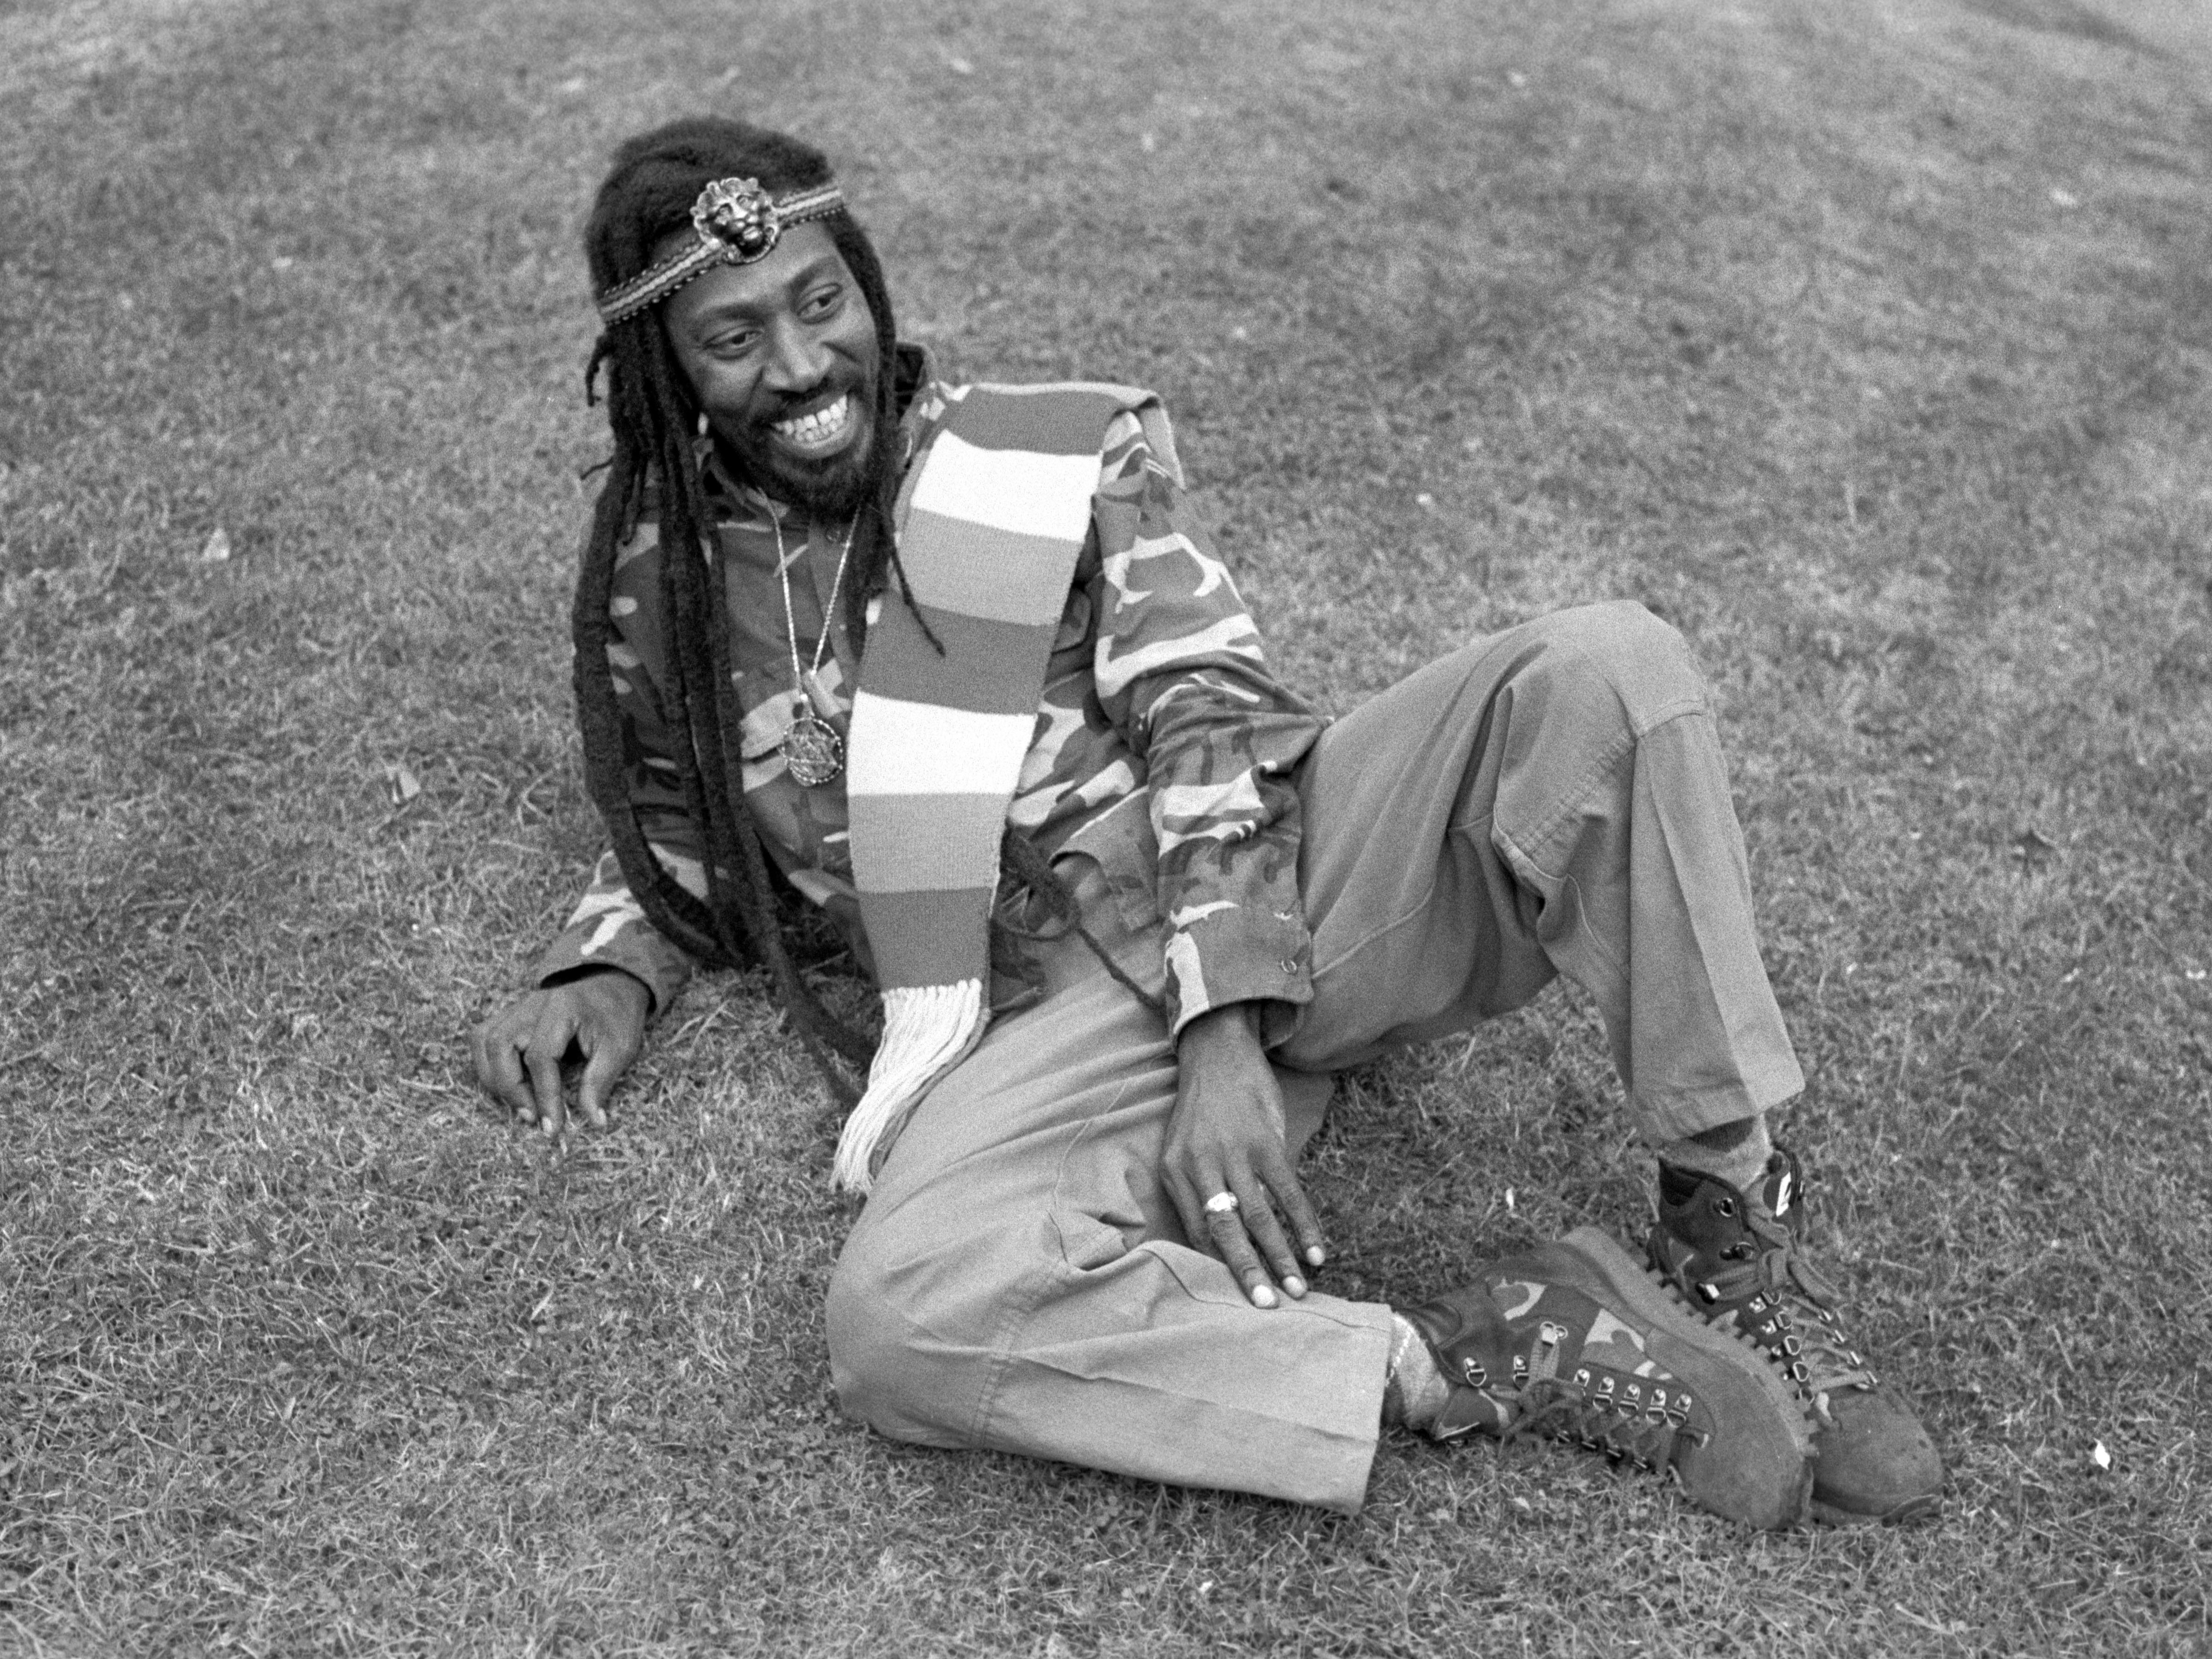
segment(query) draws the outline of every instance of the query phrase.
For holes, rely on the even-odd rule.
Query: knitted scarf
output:
[[[962,388],[906,477],[896,515],[908,604],[884,603],[872,622],[851,714],[847,790],[853,870],[884,1006],[884,1026],[864,1094],[845,1122],[832,1173],[839,1188],[866,1193],[903,1123],[931,1087],[978,1043],[988,1020],[988,927],[1007,813],[1034,732],[1049,652],[1090,524],[1107,428],[1121,411],[1136,413],[1162,465],[1178,467],[1158,400],[1135,388],[1074,383],[1030,387],[975,386]]]

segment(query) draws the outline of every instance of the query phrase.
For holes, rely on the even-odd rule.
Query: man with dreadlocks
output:
[[[586,228],[614,445],[576,589],[575,683],[591,786],[613,846],[528,994],[478,1029],[475,1060],[488,1090],[550,1136],[564,1127],[562,1062],[584,1057],[577,1109],[589,1122],[695,963],[763,965],[792,1025],[848,1102],[834,1180],[870,1195],[838,1264],[826,1308],[834,1382],[846,1408],[892,1437],[945,1447],[986,1447],[1350,1510],[1360,1504],[1380,1428],[1566,1437],[1675,1474],[1694,1501],[1753,1524],[1905,1518],[1938,1504],[1942,1470],[1909,1406],[1850,1349],[1803,1244],[1796,1162],[1770,1142],[1765,1115],[1802,1086],[1753,941],[1746,866],[1703,687],[1678,635],[1633,605],[1597,605],[1474,641],[1332,725],[1274,682],[1232,580],[1191,520],[1170,427],[1150,393],[1113,385],[946,386],[896,337],[881,267],[819,152],[780,134],[697,118],[623,144]],[[1562,970],[1595,997],[1638,1125],[1661,1158],[1649,1273],[1594,1228],[1478,1269],[1468,1285],[1409,1306],[1349,1302],[1311,1285],[1327,1243],[1294,1168],[1338,1069],[1522,1005]],[[872,1044],[830,1015],[799,969],[787,931],[791,890],[827,914],[881,992],[883,1029]]]

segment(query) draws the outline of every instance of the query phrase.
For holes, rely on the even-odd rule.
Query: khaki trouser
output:
[[[1332,1071],[1517,1007],[1564,971],[1598,1005],[1638,1129],[1662,1141],[1774,1108],[1803,1085],[1756,951],[1744,854],[1703,685],[1678,635],[1635,605],[1614,603],[1566,611],[1468,644],[1329,726],[1302,769],[1301,889],[1313,935],[1314,1000],[1303,1009],[1273,1004],[1267,1040],[1283,1082],[1294,1148],[1319,1125]],[[828,1333],[836,1385],[846,1409],[900,1440],[1020,1452],[1177,1484],[1252,1492],[1351,1511],[1361,1503],[1374,1450],[1390,1334],[1389,1309],[1315,1292],[1270,1311],[1253,1309],[1223,1263],[1188,1243],[1157,1172],[1177,1073],[1161,1018],[1106,974],[1076,940],[1048,949],[1045,999],[995,1026],[905,1127],[848,1242],[828,1293]],[[1159,936],[1155,927],[1110,939],[1116,959],[1158,985]],[[1112,930],[1111,905],[1085,908]]]

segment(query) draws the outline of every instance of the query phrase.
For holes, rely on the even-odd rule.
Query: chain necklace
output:
[[[804,707],[795,716],[780,748],[792,777],[803,787],[811,787],[834,781],[844,768],[843,743],[815,701],[814,689],[828,648],[839,593],[857,526],[857,514],[847,531],[827,605],[811,668],[802,672],[788,573],[789,563],[781,518],[772,513],[794,693]]]

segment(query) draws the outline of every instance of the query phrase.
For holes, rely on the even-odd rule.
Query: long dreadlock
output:
[[[652,924],[695,957],[712,965],[765,965],[781,1004],[833,1089],[849,1105],[854,1092],[828,1060],[831,1051],[864,1066],[873,1045],[830,1012],[801,974],[781,921],[759,834],[743,795],[738,754],[740,718],[731,682],[724,560],[687,556],[711,545],[712,518],[692,445],[699,408],[664,334],[656,307],[604,331],[586,369],[587,398],[603,367],[614,445],[581,564],[573,617],[575,686],[589,785],[626,878]],[[594,291],[605,291],[644,271],[659,240],[687,225],[698,192],[716,178],[751,177],[775,198],[829,183],[831,171],[822,153],[789,137],[725,118],[682,118],[625,142],[598,195],[584,237]],[[651,849],[626,786],[624,734],[607,652],[617,552],[650,520],[658,525],[664,615],[673,652],[659,695],[689,814],[707,833],[705,898],[678,883]],[[900,420],[920,383],[919,356],[896,343],[888,291],[871,240],[847,211],[822,222],[872,311],[879,358],[866,498],[856,516],[843,600],[848,635],[857,648],[865,641],[868,605],[897,575],[902,598],[907,590],[892,526]],[[1079,921],[1069,893],[1042,853],[1009,826],[1001,860],[1013,884],[1038,896],[1049,920],[1078,932],[1115,977],[1149,1004],[1158,1001],[1130,981]],[[994,921],[994,947],[1012,932]]]
[[[825,1048],[865,1064],[872,1044],[830,1013],[800,973],[780,917],[763,848],[739,786],[739,720],[731,679],[723,560],[694,554],[712,548],[713,520],[692,446],[699,408],[668,344],[655,307],[604,331],[586,368],[587,398],[604,367],[613,448],[581,562],[573,618],[575,686],[589,785],[629,886],[655,927],[709,965],[765,965],[780,1001],[838,1094],[852,1092],[826,1060]],[[688,118],[651,131],[621,145],[584,233],[593,290],[603,291],[644,271],[659,240],[689,225],[691,204],[709,181],[732,176],[754,177],[774,197],[829,183],[831,171],[821,152],[783,135],[719,118]],[[617,553],[650,520],[658,525],[664,617],[672,651],[664,682],[657,685],[688,811],[706,834],[704,900],[678,884],[651,849],[625,784],[623,732],[609,660],[610,602]],[[867,602],[883,590],[897,556],[890,520],[901,407],[915,389],[912,372],[902,373],[888,293],[870,240],[848,213],[823,223],[872,313],[880,361],[869,472],[875,485],[854,526],[846,615],[849,637],[864,638]]]

